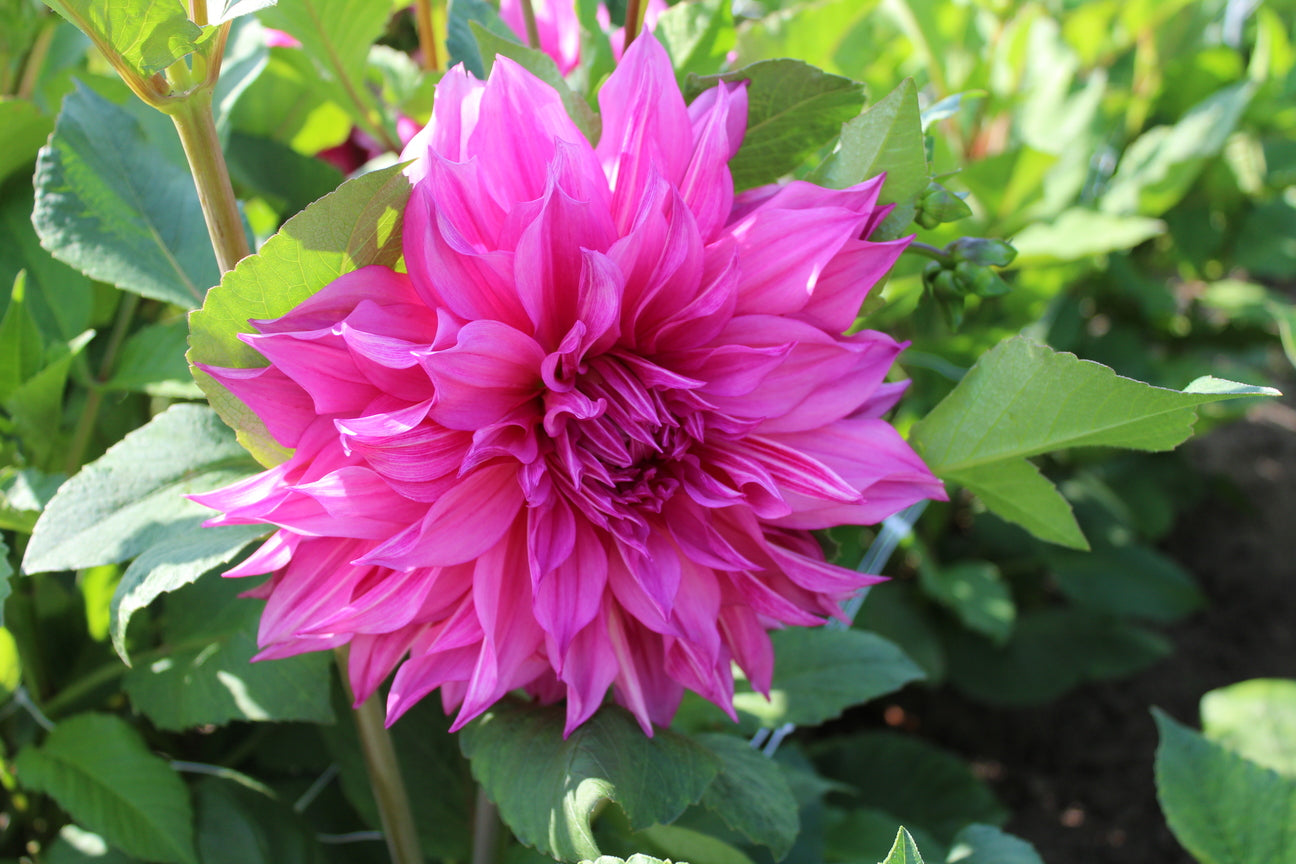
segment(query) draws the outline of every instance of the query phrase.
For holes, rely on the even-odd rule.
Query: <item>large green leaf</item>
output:
[[[701,803],[716,814],[731,828],[753,842],[767,847],[775,861],[783,860],[795,841],[800,827],[797,802],[778,763],[751,747],[748,742],[729,734],[711,733],[697,736],[697,740],[721,761],[719,772],[704,794]]]
[[[248,785],[221,778],[204,778],[194,789],[198,850],[203,864],[316,864],[322,857],[312,827],[289,806]]]
[[[1292,864],[1296,858],[1296,778],[1277,773],[1199,735],[1158,710],[1153,710],[1160,736],[1155,765],[1158,796],[1168,824],[1181,844],[1202,864]]]
[[[5,400],[40,369],[43,359],[43,337],[26,301],[26,271],[20,271],[14,281],[8,305],[0,322],[0,403]]]
[[[965,761],[917,737],[888,731],[877,731],[830,739],[811,747],[810,753],[823,776],[852,785],[855,793],[849,800],[854,806],[869,806],[891,813],[903,823],[930,831],[940,842],[949,843],[959,830],[971,823],[1002,824],[1008,815],[995,799],[990,790],[975,777]]]
[[[218,280],[219,273],[193,180],[187,171],[162,157],[148,141],[142,126],[126,111],[79,84],[66,98],[50,142],[41,150],[35,178],[37,193],[32,219],[43,246],[58,259],[97,279],[154,299],[191,308],[201,303],[204,291]]]
[[[43,851],[43,861],[47,864],[140,864],[139,859],[127,855],[116,849],[111,848],[101,836],[70,823],[60,829],[57,839]]]
[[[165,398],[201,398],[201,393],[194,383],[184,358],[187,343],[188,329],[183,318],[164,323],[145,325],[127,338],[118,357],[112,378],[104,384],[105,389],[135,391]]]
[[[374,97],[365,84],[366,63],[369,49],[383,32],[392,8],[391,0],[292,0],[259,11],[259,17],[267,26],[289,33],[300,42],[303,53],[313,60],[323,77],[337,88],[339,104],[348,110],[358,122],[372,126],[381,123]]]
[[[202,309],[191,314],[189,362],[221,367],[250,368],[267,365],[264,357],[239,339],[238,334],[255,332],[248,319],[269,319],[283,315],[341,275],[370,264],[396,266],[401,254],[401,218],[410,185],[397,166],[352,180],[292,218],[252,256],[243,259],[206,297]],[[207,374],[195,369],[195,377],[221,418],[238,432],[239,440],[265,465],[281,461],[287,456],[251,411]]]
[[[168,864],[198,864],[194,852],[192,814],[186,787],[165,761],[151,753],[139,733],[118,716],[82,713],[58,724],[40,747],[28,747],[18,754],[16,766],[24,788],[49,794],[80,824],[105,838],[109,843],[138,858]]]
[[[734,704],[740,712],[754,716],[766,727],[775,728],[786,723],[809,726],[817,725],[840,715],[845,709],[899,689],[908,683],[923,678],[923,671],[894,644],[875,634],[862,631],[819,628],[790,628],[771,633],[776,660],[769,701],[759,694],[750,692],[736,694]]]
[[[1178,202],[1196,179],[1208,159],[1221,151],[1257,90],[1256,82],[1247,80],[1218,91],[1193,107],[1174,126],[1158,126],[1145,132],[1127,148],[1107,189],[1100,202],[1101,209],[1109,213],[1159,215]]]
[[[734,19],[731,0],[701,0],[697,2],[677,4],[660,15],[654,29],[654,34],[669,52],[677,77],[693,74],[709,74],[721,68],[728,53],[735,45]]]
[[[496,7],[486,0],[449,0],[447,15],[447,39],[446,44],[450,65],[461,63],[469,73],[481,80],[485,79],[485,66],[478,40],[477,29],[472,26],[476,24],[478,28],[492,33],[504,40],[515,39],[515,35],[503,22]]]
[[[244,581],[211,576],[168,596],[163,631],[165,655],[146,664],[138,664],[127,673],[124,686],[134,705],[160,728],[180,730],[202,725],[222,725],[231,720],[332,722],[333,714],[329,701],[331,658],[327,652],[314,652],[280,660],[250,662],[258,650],[257,633],[263,602],[237,596],[249,587]]]
[[[593,814],[607,801],[616,802],[634,830],[671,822],[702,796],[718,771],[718,760],[696,742],[665,729],[657,729],[652,739],[645,736],[631,715],[620,707],[605,706],[564,740],[564,706],[542,707],[505,701],[461,732],[461,746],[472,763],[473,776],[498,806],[501,816],[521,841],[566,862],[599,856],[592,829]]]
[[[654,857],[641,854],[634,854],[626,859],[617,858],[612,856],[600,856],[594,859],[587,859],[580,864],[670,864]],[[684,862],[675,862],[675,864],[684,864]]]
[[[1165,232],[1165,223],[1157,219],[1133,215],[1120,215],[1075,207],[1064,211],[1051,223],[1033,222],[1013,237],[1012,242],[1018,254],[1013,263],[1014,268],[1050,263],[1076,261],[1134,247]]]
[[[194,51],[204,36],[203,29],[191,21],[181,0],[115,0],[111,4],[97,0],[45,0],[46,4],[87,34],[104,54],[117,56],[144,78],[164,69],[179,59]]]
[[[126,644],[126,633],[133,615],[162,594],[177,590],[194,582],[203,575],[229,562],[248,544],[271,530],[269,526],[251,525],[218,526],[209,528],[186,524],[170,537],[146,549],[132,562],[117,584],[110,605],[110,631],[114,647],[125,662],[129,663]]]
[[[684,860],[691,861],[703,861],[709,864],[755,864],[751,857],[735,846],[709,834],[679,825],[654,825],[634,834],[631,842],[636,846],[647,848],[664,856],[666,861]]]
[[[91,327],[93,293],[90,281],[82,274],[54,258],[42,248],[31,219],[34,203],[34,190],[29,184],[13,183],[0,188],[0,234],[5,239],[0,245],[0,286],[11,286],[21,270],[26,272],[25,299],[47,342],[54,340],[69,341]]]
[[[94,336],[93,330],[87,332],[65,344],[55,343],[48,352],[45,365],[4,397],[3,408],[9,415],[13,431],[21,443],[28,461],[35,466],[46,471],[54,471],[61,455],[63,408],[63,393],[73,362]]]
[[[990,825],[972,824],[962,829],[955,836],[946,860],[947,864],[1045,864],[1030,843]]]
[[[886,172],[887,177],[879,202],[900,204],[911,203],[929,184],[929,172],[924,146],[923,133],[916,88],[912,79],[906,79],[900,86],[842,127],[840,146],[815,172],[815,181],[836,188],[845,188]]]
[[[740,190],[773,182],[793,171],[837,136],[844,122],[857,115],[864,102],[863,87],[847,78],[831,75],[797,60],[779,59],[758,62],[722,76],[698,77],[690,74],[684,93],[691,98],[722,80],[732,83],[747,82],[748,124],[741,148],[730,164],[736,188]]]
[[[205,406],[177,404],[127,436],[100,458],[62,485],[37,522],[22,565],[28,573],[81,568],[126,560],[173,538],[182,530],[195,528],[212,515],[209,510],[184,498],[186,494],[208,491],[246,475],[255,468],[219,418]]]
[[[1046,554],[1051,575],[1061,591],[1082,607],[1106,614],[1124,617],[1135,617],[1158,622],[1170,622],[1202,607],[1206,600],[1193,581],[1191,574],[1172,559],[1150,547],[1135,543],[1120,545],[1098,543],[1092,551],[1049,550]]]
[[[1011,634],[1016,616],[1016,609],[1009,587],[995,564],[988,561],[965,560],[946,566],[926,565],[920,570],[921,586],[927,595],[952,611],[966,627],[988,637],[997,644],[1004,644]]]
[[[1062,495],[1026,459],[1069,447],[1106,446],[1151,451],[1171,450],[1190,435],[1199,404],[1248,395],[1275,395],[1277,391],[1209,378],[1198,379],[1182,392],[1160,388],[1116,375],[1111,369],[1019,338],[1007,340],[982,356],[954,390],[912,429],[911,441],[933,471],[944,480],[962,485],[978,495],[992,511],[1049,541],[1076,548],[1088,546]]]
[[[1274,770],[1290,778],[1296,778],[1296,679],[1254,679],[1208,692],[1201,700],[1201,715],[1203,730],[1208,738],[1263,766]]]

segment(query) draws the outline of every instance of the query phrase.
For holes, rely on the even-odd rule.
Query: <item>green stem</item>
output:
[[[641,0],[628,0],[625,17],[625,32],[624,49],[628,50],[641,28],[643,11],[646,11],[646,6],[641,10]]]
[[[422,65],[425,70],[434,71],[442,71],[441,53],[438,48],[442,41],[440,23],[443,19],[440,4],[431,0],[415,0],[415,21],[422,58]]]
[[[80,468],[97,420],[103,397],[102,385],[111,377],[117,356],[132,323],[140,301],[140,295],[124,292],[98,371],[89,389],[86,401],[71,439],[64,471],[70,476]]]
[[[250,251],[217,134],[211,106],[211,89],[202,87],[168,111],[179,134],[193,177],[219,267],[222,273],[232,270],[239,260],[249,255]]]
[[[912,242],[903,250],[907,253],[913,253],[939,262],[943,264],[952,265],[955,261],[950,255],[940,248],[921,242]]]
[[[493,864],[497,855],[499,835],[499,819],[497,807],[486,794],[482,786],[477,786],[474,813],[472,859],[471,864]]]
[[[533,5],[531,0],[521,0],[521,5],[526,31],[528,46],[534,49],[541,49],[541,44],[537,21]]]
[[[384,711],[375,693],[355,710],[357,730],[371,785],[378,808],[391,860],[395,864],[422,864],[422,852],[412,812],[401,776],[393,744],[384,722]],[[349,701],[354,702],[347,671],[347,650],[344,646],[335,651],[345,692]]]
[[[57,28],[58,19],[47,16],[42,25],[23,63],[21,75],[14,95],[19,99],[30,100],[34,94],[37,81]]]

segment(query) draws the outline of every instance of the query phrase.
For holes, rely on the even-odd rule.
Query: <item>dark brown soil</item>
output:
[[[1198,725],[1198,700],[1208,690],[1256,677],[1296,677],[1296,410],[1275,402],[1255,408],[1245,421],[1218,429],[1186,446],[1190,463],[1240,494],[1213,496],[1181,519],[1165,544],[1166,550],[1196,575],[1210,606],[1170,631],[1176,653],[1132,680],[1087,686],[1050,705],[1026,710],[989,709],[942,692],[940,716],[924,716],[924,734],[970,758],[1014,815],[1006,829],[1033,842],[1046,864],[1192,864],[1165,825],[1156,798],[1152,767],[1158,737],[1149,710],[1156,705],[1183,723]]]

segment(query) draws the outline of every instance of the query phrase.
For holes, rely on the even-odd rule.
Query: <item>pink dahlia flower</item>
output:
[[[271,362],[264,369],[207,369],[252,408],[293,458],[273,469],[197,500],[224,513],[208,524],[269,523],[279,528],[259,551],[226,575],[272,574],[254,594],[267,600],[259,632],[262,659],[350,644],[350,677],[358,699],[366,699],[395,668],[388,704],[389,721],[437,688],[460,727],[517,687],[546,702],[566,698],[568,732],[590,717],[610,689],[647,732],[669,722],[686,687],[732,712],[733,662],[764,692],[774,671],[769,629],[823,623],[856,590],[878,579],[827,563],[810,531],[843,523],[872,524],[918,499],[943,497],[942,487],[883,416],[904,388],[883,380],[902,346],[878,331],[844,335],[871,285],[889,269],[907,241],[865,241],[887,210],[876,205],[880,179],[839,191],[799,182],[735,195],[727,162],[738,149],[746,119],[745,89],[721,84],[686,107],[663,49],[647,35],[636,43],[602,90],[603,135],[594,148],[571,123],[555,91],[504,57],[484,84],[454,69],[440,83],[431,124],[411,143],[413,188],[404,219],[405,274],[373,265],[342,276],[280,319],[253,322],[260,333],[244,337]]]

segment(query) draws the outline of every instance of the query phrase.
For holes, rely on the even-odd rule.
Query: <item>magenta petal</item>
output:
[[[462,329],[455,347],[429,353],[423,363],[436,388],[436,399],[429,413],[434,420],[452,429],[472,430],[499,420],[521,404],[540,395],[540,369],[546,354],[531,337],[502,323],[485,320],[471,322]]]

